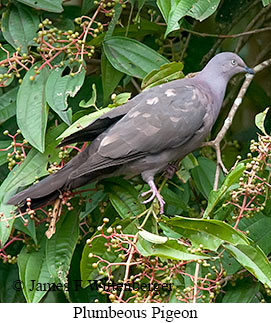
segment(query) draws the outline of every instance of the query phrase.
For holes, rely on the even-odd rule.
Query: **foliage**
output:
[[[64,195],[61,215],[56,224],[56,231],[49,240],[45,234],[53,213],[52,206],[20,213],[5,203],[14,193],[63,167],[77,152],[84,150],[86,143],[55,149],[61,139],[88,125],[105,113],[124,103],[141,90],[183,77],[190,72],[196,72],[216,51],[237,50],[252,67],[271,56],[271,46],[266,44],[266,32],[260,28],[270,28],[270,1],[235,2],[233,11],[226,0],[145,0],[82,1],[82,5],[69,6],[69,2],[40,0],[1,1],[0,90],[0,185],[0,263],[1,302],[15,301],[22,302],[60,301],[83,302],[271,302],[271,241],[271,204],[270,200],[271,178],[271,143],[269,114],[270,96],[265,94],[265,89],[270,89],[270,79],[257,78],[247,93],[241,109],[245,119],[241,113],[224,139],[223,161],[230,170],[228,174],[219,173],[218,190],[213,190],[217,165],[211,147],[205,147],[185,157],[178,165],[178,170],[171,180],[161,175],[156,178],[166,203],[164,216],[160,216],[157,201],[143,205],[140,194],[148,188],[139,177],[128,180],[121,178],[110,178],[89,184],[68,195]],[[237,78],[234,86],[230,86],[225,100],[227,108],[237,95]],[[222,125],[228,109],[223,109],[211,135],[213,137]],[[257,33],[245,34],[238,38],[231,34],[246,32],[258,29]],[[11,281],[22,281],[19,287],[11,288]],[[259,19],[250,21],[259,13]]]

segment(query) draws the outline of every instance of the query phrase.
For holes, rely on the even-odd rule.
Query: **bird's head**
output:
[[[236,54],[234,53],[228,52],[225,52],[218,54],[212,58],[206,66],[206,68],[210,68],[219,67],[221,70],[221,75],[227,80],[228,80],[233,76],[239,73],[245,73],[254,74],[254,70],[248,67],[247,67],[243,60]]]

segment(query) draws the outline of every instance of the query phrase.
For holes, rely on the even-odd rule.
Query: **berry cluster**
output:
[[[249,218],[253,216],[257,213],[264,210],[267,201],[270,194],[271,184],[271,175],[269,170],[271,165],[271,137],[259,135],[258,138],[258,143],[254,140],[251,141],[250,150],[252,152],[247,155],[248,159],[246,163],[246,168],[239,180],[239,187],[231,192],[231,200],[229,203],[235,206],[233,219],[236,220],[235,229],[240,221],[243,217]],[[254,158],[252,154],[255,154]]]

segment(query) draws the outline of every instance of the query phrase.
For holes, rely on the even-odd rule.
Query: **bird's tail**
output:
[[[19,209],[23,212],[27,209],[27,199],[30,198],[31,200],[31,209],[35,209],[45,205],[49,204],[55,200],[61,194],[62,190],[66,183],[69,172],[70,171],[68,167],[66,168],[64,167],[57,172],[43,179],[39,182],[22,191],[18,193],[8,200],[7,204],[13,205],[17,205]]]
[[[27,199],[30,198],[31,200],[31,209],[35,209],[51,204],[55,200],[64,192],[68,190],[72,190],[79,187],[91,182],[97,180],[110,176],[115,171],[116,167],[114,166],[92,172],[86,175],[81,176],[76,179],[70,179],[69,176],[72,171],[74,167],[72,164],[65,166],[57,172],[43,179],[39,182],[22,191],[18,193],[8,200],[7,204],[13,205],[17,205],[21,212],[25,212],[28,207],[27,204]]]

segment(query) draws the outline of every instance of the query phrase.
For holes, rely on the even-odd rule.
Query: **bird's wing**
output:
[[[138,95],[123,105],[119,106],[104,114],[97,119],[93,122],[84,128],[74,133],[62,140],[58,147],[62,147],[69,144],[77,142],[93,141],[94,139],[119,120],[128,113],[131,109],[135,107],[141,102],[142,98],[140,95]]]
[[[157,91],[150,91],[141,103],[136,107],[132,109],[102,137],[95,153],[90,154],[88,160],[84,163],[72,173],[71,178],[75,178],[96,170],[125,163],[151,154],[157,154],[165,150],[175,148],[181,146],[196,134],[197,131],[201,129],[210,101],[206,94],[196,87],[187,82],[176,81],[166,84]]]

